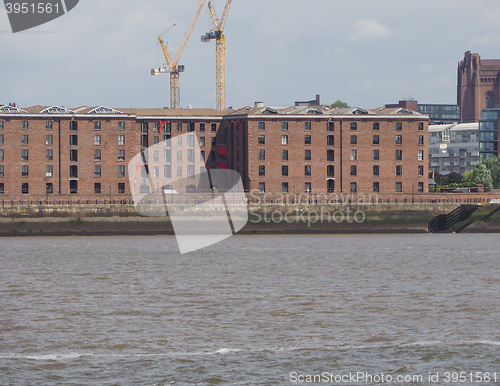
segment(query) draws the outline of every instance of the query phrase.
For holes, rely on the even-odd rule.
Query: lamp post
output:
[[[414,185],[412,185],[412,205],[414,202]]]
[[[111,187],[109,184],[109,199],[111,205]]]

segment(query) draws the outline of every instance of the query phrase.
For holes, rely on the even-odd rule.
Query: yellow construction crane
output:
[[[216,74],[217,108],[220,112],[226,110],[226,48],[224,30],[225,25],[232,0],[227,0],[223,14],[220,20],[217,17],[210,1],[208,2],[213,28],[212,30],[201,37],[202,42],[208,42],[214,39],[216,40]]]
[[[172,109],[180,109],[180,85],[179,74],[184,71],[184,66],[178,64],[187,43],[205,4],[207,0],[200,0],[192,20],[188,28],[178,49],[174,59],[172,58],[160,35],[158,39],[161,45],[167,63],[165,67],[154,69],[151,70],[151,75],[156,75],[162,73],[170,73],[170,100]],[[174,27],[174,23],[167,31]]]

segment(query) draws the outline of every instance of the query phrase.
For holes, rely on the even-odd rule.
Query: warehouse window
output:
[[[118,168],[118,177],[125,177],[125,166],[123,165],[119,165]],[[155,171],[156,175],[153,177],[159,177],[159,171],[158,167],[155,167]]]
[[[71,149],[70,152],[70,161],[73,162],[77,162],[78,160],[78,150],[74,149]]]
[[[101,166],[99,165],[95,165],[94,168],[94,177],[101,177]]]
[[[4,150],[2,149],[0,149],[0,161],[4,161]]]
[[[118,161],[125,161],[125,150],[121,149],[119,149],[118,152]]]
[[[379,150],[373,150],[373,159],[374,161],[378,161],[379,159]]]
[[[396,135],[396,145],[402,145],[402,136],[400,135]]]
[[[172,172],[171,165],[164,165],[164,178],[171,178],[172,176]]]
[[[282,192],[284,193],[288,193],[289,188],[288,187],[288,182],[282,182]]]
[[[395,171],[396,176],[402,176],[402,165],[396,165],[396,173]]]
[[[118,184],[118,193],[121,194],[125,193],[125,183],[121,182],[119,183]]]
[[[424,151],[422,150],[418,150],[418,161],[423,161],[424,159]]]
[[[334,146],[334,135],[328,135],[327,138],[327,146]]]
[[[101,161],[101,150],[99,149],[95,149],[94,152],[94,161],[99,161],[97,162]]]
[[[310,165],[305,165],[304,169],[305,173],[304,175],[307,176],[311,176],[312,170]]]
[[[328,165],[327,168],[327,176],[329,177],[333,177],[335,176],[334,169],[334,165]]]
[[[350,190],[352,193],[356,193],[357,191],[357,183],[355,182],[351,182],[350,185]]]
[[[99,194],[101,193],[101,183],[94,183],[94,193]]]
[[[260,182],[259,185],[259,193],[265,193],[265,184],[264,182]]]
[[[327,125],[327,131],[334,131],[334,122],[328,122]]]
[[[76,165],[70,165],[70,177],[72,177],[77,178],[78,176],[78,166]]]
[[[288,166],[286,165],[282,165],[282,176],[288,176]]]
[[[402,150],[398,149],[397,151],[396,149],[396,160],[402,160]]]
[[[53,145],[53,136],[51,135],[46,135],[46,145]]]
[[[305,122],[304,125],[304,129],[309,131],[310,129],[311,131],[311,122]]]
[[[355,122],[351,122],[350,127],[351,130],[357,130],[357,123]]]
[[[283,145],[287,145],[288,143],[288,135],[282,135],[281,144]]]
[[[259,176],[265,176],[265,166],[263,165],[259,165]]]
[[[380,126],[379,127],[379,122],[374,122],[373,125],[373,130],[378,131]]]
[[[310,145],[311,143],[311,135],[305,135],[305,142],[303,142],[307,145]]]
[[[357,161],[357,150],[351,150],[350,153],[350,160],[353,161]]]
[[[46,183],[46,193],[49,194],[53,194],[53,183]]]
[[[70,131],[77,131],[78,127],[78,122],[76,121],[70,121]]]
[[[125,130],[125,122],[121,121],[119,121],[118,124],[118,130],[123,131],[121,130]]]
[[[171,161],[171,150],[169,149],[165,149],[164,152],[164,162],[166,163],[170,163]]]
[[[121,146],[125,145],[125,135],[118,135],[118,145]],[[154,138],[159,138],[157,137],[156,137]]]
[[[22,135],[21,137],[21,141],[22,145],[28,145],[29,140],[28,135]]]
[[[354,144],[353,145],[357,144],[357,135],[351,135],[350,138],[350,144]]]
[[[46,152],[46,161],[52,161],[53,159],[53,150],[51,149],[47,149]]]
[[[380,173],[379,166],[380,165],[374,165],[373,168],[373,175],[375,176],[379,176],[379,171]]]
[[[311,156],[311,151],[312,150],[309,149],[305,150],[305,156],[304,158],[306,161],[311,160],[312,154]]]
[[[206,131],[205,130],[205,123],[200,123],[200,127],[199,131],[202,132]]]
[[[29,170],[28,165],[22,165],[22,177],[28,177],[29,175]]]
[[[265,122],[259,122],[258,127],[259,130],[265,130]]]
[[[0,165],[0,177],[4,177],[4,165]]]
[[[53,128],[53,122],[51,121],[46,121],[46,129],[50,130],[51,129]]]
[[[70,192],[71,194],[75,194],[78,193],[78,180],[70,180]]]
[[[28,129],[28,121],[22,121],[22,129]]]
[[[281,125],[282,130],[288,130],[288,122],[282,122]]]
[[[259,151],[259,159],[260,161],[264,161],[265,159],[265,150],[261,149]]]
[[[70,141],[70,146],[77,146],[78,144],[78,136],[76,135],[70,135],[69,139]]]
[[[327,150],[327,161],[332,162],[334,161],[334,150]]]
[[[424,192],[424,183],[422,182],[418,182],[418,192],[420,193]]]
[[[352,176],[356,176],[357,174],[357,166],[355,165],[351,165],[350,168],[350,175]]]
[[[305,191],[306,193],[310,193],[312,188],[311,187],[311,182],[305,182]]]
[[[258,143],[261,145],[265,144],[265,135],[259,135],[258,138]]]
[[[418,138],[418,145],[423,145],[424,143],[424,136],[419,135]]]
[[[21,157],[22,161],[28,161],[29,157],[28,156],[28,149],[22,149],[22,155]]]
[[[180,132],[182,131],[182,123],[177,123],[177,131]]]
[[[380,189],[379,186],[379,182],[373,182],[373,191],[374,193],[378,193]]]
[[[94,124],[94,130],[101,130],[101,122],[99,121],[95,121]]]
[[[29,183],[22,183],[22,194],[29,194]]]
[[[419,122],[418,125],[418,130],[422,130],[424,129],[424,125],[423,122]]]
[[[402,122],[396,122],[396,130],[400,131],[401,129],[402,131]]]
[[[44,176],[49,177],[53,177],[53,166],[51,165],[46,165],[46,175]]]
[[[420,165],[418,167],[418,174],[419,176],[423,176],[424,174],[424,166]]]
[[[396,182],[396,192],[401,192],[403,191],[402,186],[402,182]]]
[[[379,135],[373,135],[373,143],[374,145],[378,145],[379,143]]]

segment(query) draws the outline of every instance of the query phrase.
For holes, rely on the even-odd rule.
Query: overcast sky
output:
[[[342,0],[233,0],[225,30],[227,43],[227,105],[239,108],[259,101],[276,106],[292,105],[296,100],[311,100],[319,93],[323,104],[340,99],[354,106],[373,108],[410,97],[422,103],[456,103],[457,65],[467,50],[479,53],[483,59],[500,59],[500,0]],[[175,52],[190,22],[199,0],[80,0],[79,4],[66,15],[34,29],[12,34],[5,9],[0,9],[0,103],[14,102],[23,107],[35,105],[134,107],[161,107],[169,105],[169,74],[150,76],[150,70],[165,63],[156,36],[176,22],[175,27],[164,36],[170,51]],[[215,42],[201,43],[200,36],[211,28],[208,11],[204,10],[180,61],[187,69],[181,76],[181,106],[197,108],[215,108]],[[217,15],[221,16],[226,0],[213,0]]]

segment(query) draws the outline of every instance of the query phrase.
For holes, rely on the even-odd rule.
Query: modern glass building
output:
[[[500,117],[500,108],[491,108],[489,109],[483,109],[482,114],[482,119],[479,123],[479,129],[480,135],[479,139],[480,161],[483,161],[488,158],[498,156],[498,129]]]
[[[460,107],[457,105],[435,104],[418,104],[418,111],[419,113],[428,115],[430,119],[430,124],[455,123],[460,122]]]

